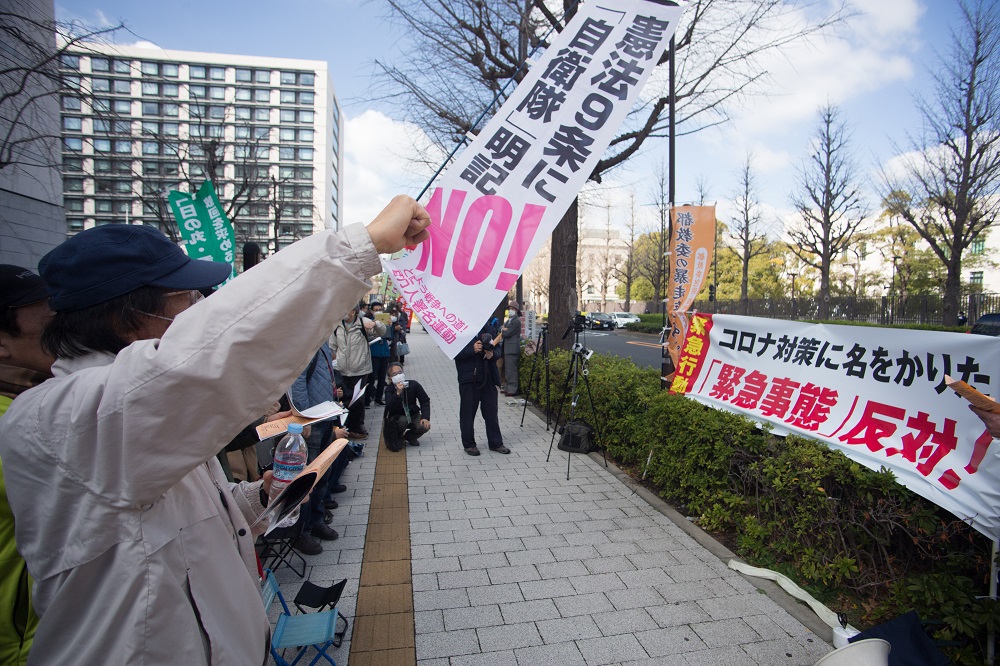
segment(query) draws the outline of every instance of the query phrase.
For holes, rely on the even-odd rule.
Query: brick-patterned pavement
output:
[[[395,454],[381,447],[376,471],[380,409],[367,411],[368,440],[365,455],[349,465],[332,526],[341,532],[340,540],[324,543],[325,553],[307,558],[309,579],[322,584],[349,578],[341,609],[351,620],[353,632],[333,654],[340,664],[401,666],[414,663],[410,637],[398,621],[408,613],[402,593],[411,588],[416,662],[419,666],[722,665],[809,666],[832,648],[781,606],[790,607],[787,598],[772,598],[726,566],[726,562],[700,543],[706,541],[668,509],[648,501],[622,478],[587,456],[573,456],[570,480],[566,479],[566,454],[553,448],[551,462],[545,462],[552,434],[530,409],[521,427],[522,403],[501,396],[500,421],[510,456],[488,451],[482,420],[477,417],[477,438],[483,455],[465,456],[459,438],[457,381],[454,365],[417,326],[408,339],[412,352],[404,366],[407,376],[422,383],[432,400],[432,429],[417,446]],[[392,549],[387,533],[405,539],[406,503],[409,511],[410,570]],[[298,578],[286,569],[277,573],[288,595],[293,597]],[[405,478],[409,502],[386,502]]]

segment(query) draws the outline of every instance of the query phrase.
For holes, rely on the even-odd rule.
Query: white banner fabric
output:
[[[616,0],[581,4],[575,17],[562,31],[475,140],[446,171],[426,205],[432,219],[429,240],[384,263],[385,268],[439,346],[452,358],[474,337],[538,251],[592,173],[667,46],[684,7],[664,6],[652,0]]]
[[[982,421],[968,409],[968,402],[944,386],[944,375],[965,381],[987,395],[1000,395],[1000,338],[944,332],[812,324],[742,316],[697,314],[694,318],[677,371],[687,385],[686,395],[711,406],[738,413],[769,424],[776,434],[794,433],[818,439],[868,468],[891,470],[901,484],[959,517],[993,540],[1000,538],[1000,454]]]

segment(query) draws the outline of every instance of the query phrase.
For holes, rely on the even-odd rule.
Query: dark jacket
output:
[[[296,407],[300,410],[307,409],[323,402],[335,400],[335,381],[331,362],[332,352],[328,343],[324,343],[316,353],[305,370],[295,381],[290,389],[291,396]]]
[[[303,410],[325,402],[336,400],[336,386],[332,362],[332,352],[328,343],[324,343],[315,354],[307,367],[294,382],[289,391],[295,406],[298,410]],[[306,440],[309,447],[317,453],[328,445],[332,439],[333,428],[337,425],[333,420],[314,423],[309,436]]]
[[[521,318],[517,315],[515,315],[507,320],[503,326],[502,330],[503,340],[502,339],[503,353],[506,355],[516,355],[520,353],[521,333]]]
[[[384,414],[385,418],[405,416],[404,402],[408,405],[411,420],[424,419],[430,420],[430,399],[424,388],[417,381],[409,380],[408,385],[403,391],[401,396],[397,394],[395,385],[391,383],[385,387],[385,403]]]
[[[484,333],[495,337],[495,333],[491,334],[489,330],[484,330],[472,340],[456,355],[455,360],[459,383],[471,383],[479,389],[490,384],[500,386],[500,378],[496,363],[497,358],[502,352],[491,344],[484,343],[482,352],[476,353],[473,348],[475,343]],[[486,359],[484,354],[488,351],[493,351],[493,359]]]

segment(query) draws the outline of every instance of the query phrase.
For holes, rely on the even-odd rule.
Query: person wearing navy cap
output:
[[[215,455],[244,427],[277,400],[306,366],[337,321],[370,289],[369,277],[381,271],[380,256],[426,240],[429,215],[411,197],[396,197],[369,226],[351,225],[340,231],[326,230],[290,245],[202,301],[198,291],[220,284],[231,276],[231,265],[191,260],[161,233],[145,226],[107,225],[83,231],[49,252],[38,265],[55,314],[42,335],[42,346],[56,357],[52,378],[18,397],[0,422],[0,454],[9,473],[7,487],[15,519],[17,545],[35,578],[34,603],[40,619],[30,657],[33,663],[124,664],[263,664],[268,656],[269,621],[261,603],[251,521],[262,511],[268,481],[228,485]]]

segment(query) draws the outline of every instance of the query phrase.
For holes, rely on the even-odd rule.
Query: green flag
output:
[[[233,265],[235,260],[235,235],[233,227],[224,212],[211,181],[205,181],[195,195],[174,191],[169,192],[168,200],[182,237],[186,242],[183,248],[192,259],[217,261]]]

